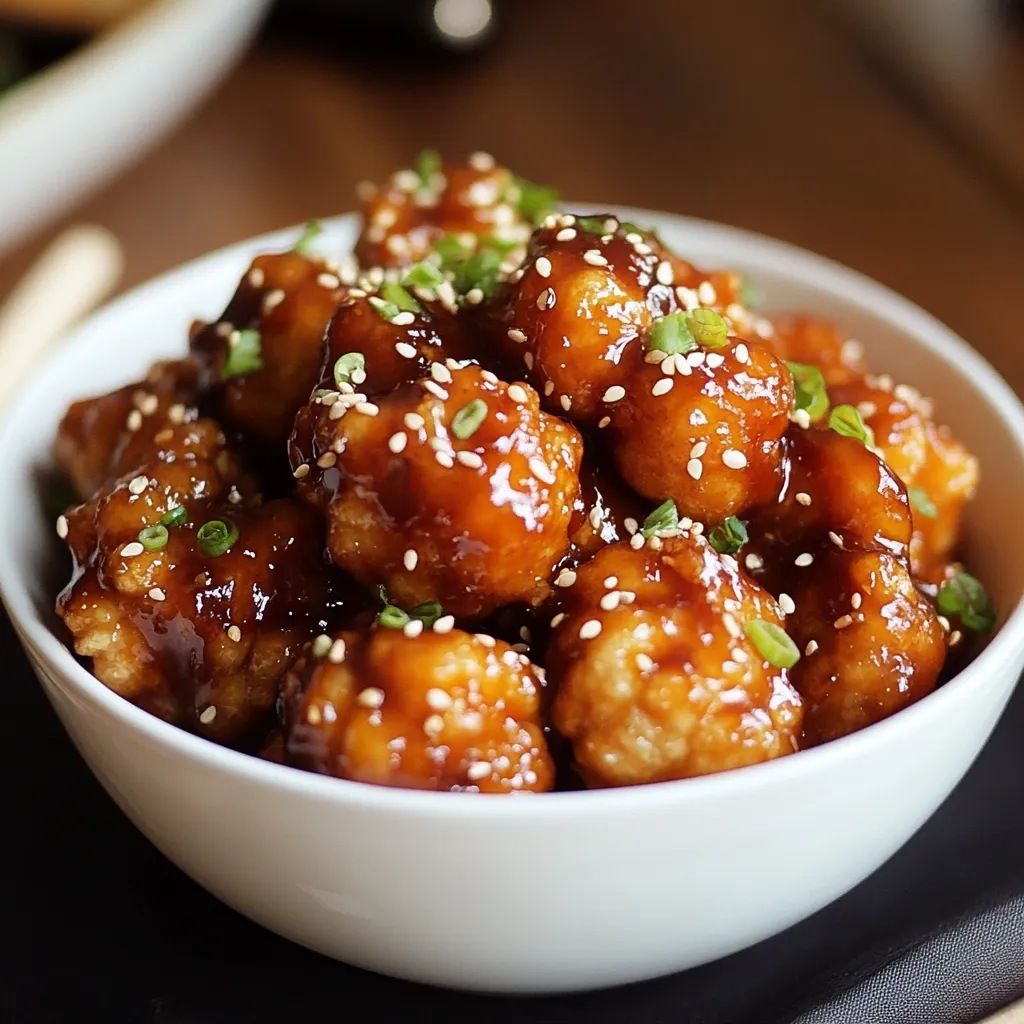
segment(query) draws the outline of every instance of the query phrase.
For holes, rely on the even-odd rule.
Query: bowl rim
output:
[[[500,821],[547,820],[570,811],[601,813],[608,810],[654,810],[687,802],[719,801],[739,787],[747,793],[786,782],[794,774],[814,773],[853,759],[869,758],[873,749],[943,715],[944,709],[998,674],[1000,664],[1007,671],[1024,648],[1024,593],[978,657],[936,691],[894,715],[863,730],[791,756],[705,776],[637,786],[518,795],[529,799],[478,800],[442,791],[401,789],[307,772],[224,747],[153,716],[106,687],[82,665],[37,612],[30,591],[11,561],[0,557],[0,595],[29,658],[98,711],[152,743],[215,770],[295,796],[420,817]],[[773,270],[798,279],[904,331],[946,363],[951,373],[974,379],[1024,459],[1024,406],[996,370],[943,323],[894,291],[858,271],[781,240],[726,224],[664,212],[582,201],[562,204],[569,211],[593,210],[697,233],[714,246],[740,247],[759,261],[769,261]],[[226,259],[289,244],[302,225],[294,225],[227,245],[173,268],[130,289],[83,322],[67,339],[70,344],[84,327],[145,302],[172,279],[201,273]],[[18,426],[41,400],[45,381],[57,373],[62,346],[37,367],[0,422],[0,466],[7,464],[2,454],[17,445]],[[321,219],[328,231],[352,230],[358,214],[350,213]],[[7,511],[0,510],[0,547],[4,544]]]

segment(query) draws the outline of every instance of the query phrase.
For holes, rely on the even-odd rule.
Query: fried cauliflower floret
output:
[[[312,406],[311,449],[293,445],[296,475],[305,494],[326,510],[329,549],[336,563],[365,584],[383,584],[393,601],[404,608],[436,600],[454,615],[477,617],[509,602],[538,603],[547,593],[551,568],[569,551],[569,527],[578,490],[582,443],[574,428],[540,411],[538,394],[524,384],[505,384],[489,371],[453,362],[432,364],[431,375],[369,403],[343,394],[330,405]]]
[[[656,364],[642,363],[624,385],[604,398],[613,399],[611,428],[613,453],[622,475],[638,492],[655,502],[672,497],[681,512],[701,521],[716,522],[771,500],[781,487],[782,438],[789,423],[793,392],[790,374],[763,344],[730,339],[724,347],[671,356]]]
[[[177,435],[151,461],[58,521],[58,533],[66,536],[75,560],[75,572],[56,607],[72,636],[77,654],[92,659],[94,674],[115,692],[159,717],[222,743],[244,745],[267,731],[281,677],[305,640],[323,628],[336,603],[323,554],[322,522],[314,510],[291,500],[259,504],[228,485],[213,453],[200,437],[203,422],[177,428]],[[239,532],[226,551],[209,545],[213,520]]]
[[[580,772],[590,786],[642,784],[713,773],[794,753],[802,722],[801,701],[787,680],[787,672],[768,663],[744,629],[757,619],[778,626],[784,619],[771,596],[742,574],[732,559],[723,558],[701,538],[684,535],[638,549],[626,544],[611,545],[576,571],[575,579],[559,581],[565,588],[564,618],[558,619],[547,660],[551,681],[558,689],[551,713],[554,726],[570,740]]]
[[[869,376],[829,391],[833,404],[849,404],[858,408],[864,421],[873,431],[875,444],[884,460],[904,483],[910,496],[914,533],[911,549],[913,571],[918,577],[941,579],[943,569],[950,561],[958,545],[964,504],[974,496],[979,478],[978,460],[953,437],[948,428],[935,424],[931,403],[912,387],[896,385],[886,376]]]
[[[337,777],[381,785],[419,789],[490,793],[542,792],[554,787],[554,770],[538,715],[543,673],[503,642],[454,630],[442,634],[430,631],[414,636],[379,626],[317,638],[288,675],[284,687],[286,761],[294,766]]]
[[[415,168],[399,170],[382,189],[364,184],[364,228],[356,244],[356,256],[363,267],[391,267],[411,265],[426,258],[440,238],[454,236],[470,249],[480,240],[492,238],[507,244],[524,244],[532,229],[532,221],[523,214],[522,185],[507,168],[498,166],[489,154],[475,153],[466,164],[442,163],[437,155],[427,150],[417,159]]]
[[[347,291],[337,272],[322,259],[295,251],[259,255],[254,259],[219,321],[201,327],[192,337],[191,351],[200,369],[200,384],[212,409],[229,434],[238,434],[247,445],[256,445],[264,458],[282,459],[297,410],[306,402],[322,366],[324,329]]]
[[[56,460],[68,475],[75,493],[81,501],[87,501],[100,489],[137,465],[147,457],[155,436],[168,427],[196,418],[195,404],[196,367],[186,361],[155,363],[144,380],[126,386],[104,395],[71,403],[60,424],[54,448]]]
[[[831,386],[849,383],[862,377],[866,370],[863,360],[863,345],[858,341],[847,337],[833,322],[817,317],[805,315],[780,315],[771,320],[770,343],[779,358],[786,361],[815,366],[820,369],[826,385]]]
[[[788,440],[786,486],[777,504],[762,510],[748,522],[749,541],[740,556],[750,572],[774,594],[787,615],[787,630],[804,654],[790,676],[806,703],[805,745],[816,744],[872,724],[932,691],[946,656],[945,633],[931,605],[915,588],[910,571],[911,514],[905,488],[886,463],[859,440],[827,430],[794,430]]]

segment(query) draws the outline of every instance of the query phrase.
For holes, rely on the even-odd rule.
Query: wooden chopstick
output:
[[[105,300],[115,288],[123,273],[124,259],[121,245],[110,232],[95,225],[81,224],[66,230],[53,241],[16,285],[0,308],[0,412],[5,408],[24,383],[27,375],[64,336],[70,327]]]

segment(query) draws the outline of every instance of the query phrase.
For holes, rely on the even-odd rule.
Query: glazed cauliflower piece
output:
[[[777,504],[761,510],[748,522],[749,541],[738,555],[746,568],[776,596],[787,617],[787,629],[804,655],[790,674],[806,705],[804,745],[814,745],[870,725],[929,693],[937,683],[948,650],[944,629],[930,602],[915,588],[908,561],[913,522],[905,489],[890,467],[860,440],[823,429],[794,429],[788,439],[787,484]]]
[[[341,392],[327,405],[322,395],[313,399],[306,447],[298,431],[293,446],[293,465],[303,493],[326,511],[329,549],[336,563],[367,585],[383,584],[394,603],[406,608],[436,600],[456,616],[478,617],[512,601],[535,605],[548,594],[551,570],[569,550],[569,530],[579,486],[578,468],[582,454],[582,442],[574,428],[540,411],[538,395],[527,385],[505,383],[480,366],[449,361],[431,363],[431,374],[369,402],[366,395]]]
[[[815,366],[821,371],[826,385],[830,386],[850,383],[860,379],[867,372],[863,360],[863,345],[855,339],[848,337],[831,321],[816,316],[783,314],[772,318],[770,331],[767,335],[771,346],[779,358],[786,361]]]
[[[281,677],[305,640],[324,628],[340,608],[333,579],[323,557],[323,526],[315,511],[290,499],[260,504],[254,496],[240,493],[221,468],[231,460],[224,452],[222,435],[207,421],[201,420],[167,430],[148,461],[100,492],[95,501],[72,510],[58,520],[58,534],[66,537],[76,563],[72,579],[57,601],[57,612],[70,632],[78,655],[92,659],[94,675],[115,692],[159,717],[221,743],[245,747],[267,734]]]
[[[285,760],[291,765],[323,774],[380,785],[422,789],[488,793],[544,792],[554,786],[554,770],[538,715],[544,673],[502,641],[451,629],[450,618],[437,621],[446,632],[401,630],[379,626],[320,637],[308,646],[286,679],[283,692]]]
[[[552,708],[552,723],[570,741],[580,773],[590,786],[618,786],[671,780],[712,773],[772,759],[796,751],[802,720],[801,700],[788,681],[786,669],[771,665],[747,631],[781,626],[784,618],[772,597],[740,571],[733,559],[720,556],[703,538],[686,532],[663,541],[657,537],[640,547],[625,543],[610,545],[559,583],[565,593],[548,654],[548,672],[557,693]]]

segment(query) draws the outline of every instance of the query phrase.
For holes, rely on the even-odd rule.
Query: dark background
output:
[[[256,46],[214,96],[159,148],[68,218],[97,220],[120,236],[129,258],[126,286],[239,237],[351,208],[356,181],[386,175],[427,144],[455,156],[485,148],[532,179],[557,183],[568,197],[659,208],[739,224],[824,253],[884,281],[947,321],[990,359],[1019,391],[1024,383],[1024,33],[986,0],[726,0],[593,0],[583,3],[506,0],[489,46],[460,56],[417,47],[395,30],[311,17],[312,5],[282,5]],[[1024,690],[976,767],[936,818],[876,876],[831,908],[769,943],[684,975],[628,989],[558,1000],[500,1001],[427,990],[370,976],[302,951],[248,923],[188,882],[136,833],[85,771],[49,710],[4,619],[0,632],[6,733],[0,756],[10,807],[0,837],[0,916],[8,942],[0,960],[0,1022],[89,1021],[166,1024],[436,1018],[455,1021],[690,1022],[784,1022],[901,955],[932,931],[1024,887]],[[876,1008],[878,1021],[964,1022],[1024,991],[1021,958],[996,976],[976,962],[960,978],[938,977],[921,993]],[[0,260],[0,296],[39,250],[49,233]],[[1014,903],[998,940],[1001,950],[1024,950],[1024,918]]]

